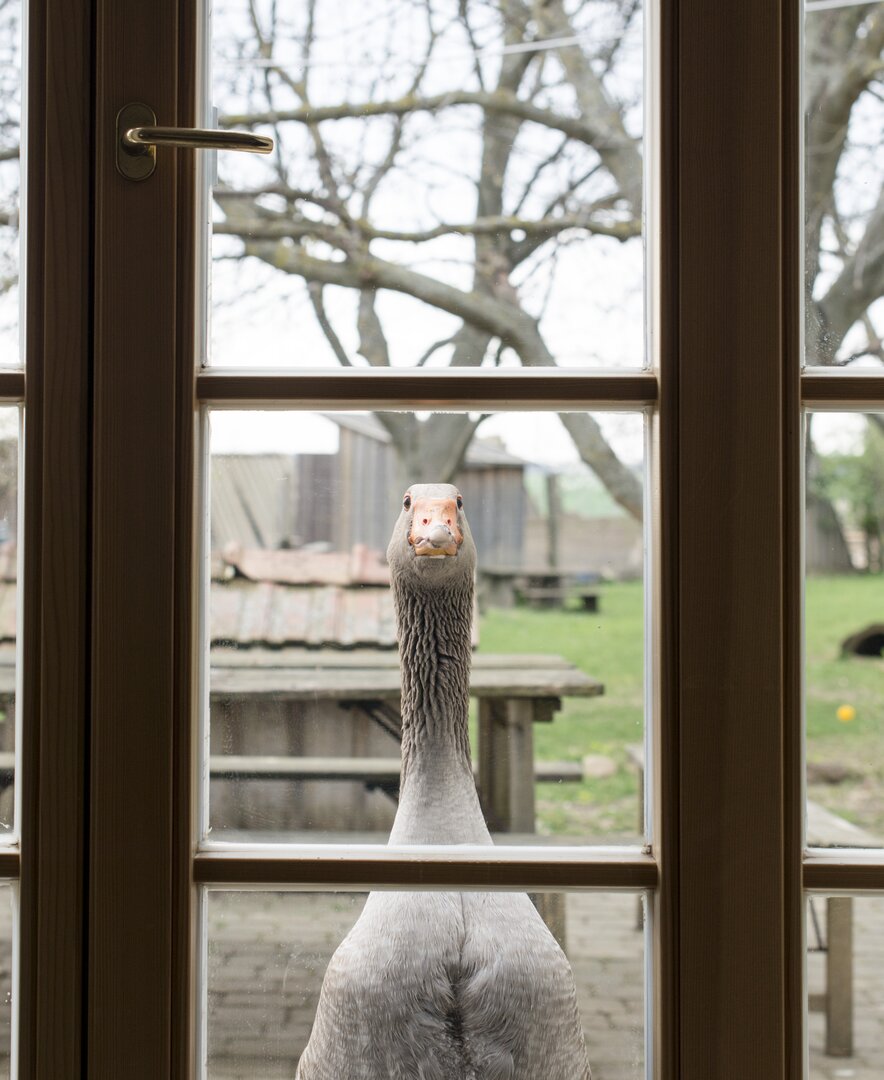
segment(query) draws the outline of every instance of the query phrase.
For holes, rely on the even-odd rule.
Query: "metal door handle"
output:
[[[140,103],[130,103],[118,112],[116,124],[116,167],[125,178],[142,181],[152,175],[156,166],[156,146],[165,146],[198,149],[221,149],[266,154],[271,152],[274,144],[271,138],[246,132],[156,126],[156,115],[150,107]]]

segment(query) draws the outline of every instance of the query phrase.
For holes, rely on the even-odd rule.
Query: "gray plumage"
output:
[[[371,893],[358,920],[328,964],[310,1040],[301,1057],[295,1080],[591,1080],[569,963],[528,897],[520,893]],[[492,844],[477,797],[470,759],[468,716],[475,549],[456,489],[448,485],[413,485],[396,524],[388,551],[397,617],[402,678],[402,775],[400,801],[390,838],[390,844]],[[424,552],[444,549],[448,554],[421,558]]]

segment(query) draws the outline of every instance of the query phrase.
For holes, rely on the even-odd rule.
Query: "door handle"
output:
[[[150,107],[141,103],[130,103],[118,112],[116,122],[116,166],[121,175],[131,180],[144,180],[153,174],[156,166],[156,146],[164,146],[197,149],[220,149],[265,154],[271,153],[274,145],[273,139],[248,132],[156,126],[156,114]]]

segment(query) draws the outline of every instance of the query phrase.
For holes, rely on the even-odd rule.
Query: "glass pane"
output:
[[[834,1080],[841,1077],[855,1080],[878,1080],[884,1058],[884,951],[884,897],[812,896],[807,901],[807,986],[810,1080]]]
[[[594,1080],[638,1080],[644,1076],[645,947],[640,896],[623,893],[538,894],[533,899],[563,946],[566,962],[523,895],[507,894],[378,893],[366,904],[366,894],[210,891],[206,895],[207,956],[206,972],[207,1020],[206,1055],[209,1080],[290,1077],[313,1031],[320,991],[332,955],[363,914],[346,962],[340,953],[336,963],[356,964],[365,980],[376,970],[380,979],[370,991],[385,1022],[379,1031],[368,1024],[366,1036],[377,1048],[394,1035],[398,991],[408,992],[411,1016],[418,998],[431,995],[422,986],[408,987],[406,979],[421,980],[437,952],[446,969],[443,992],[449,991],[450,973],[471,963],[476,971],[488,960],[467,956],[468,945],[451,942],[458,955],[446,959],[446,906],[455,900],[453,935],[463,934],[463,911],[472,908],[493,938],[497,961],[505,951],[500,941],[533,942],[543,957],[529,978],[516,965],[505,1007],[521,999],[527,1005],[512,1017],[522,1031],[530,1031],[532,1022],[550,1025],[547,997],[529,1007],[543,973],[558,969],[565,989],[552,1016],[562,1025],[543,1069],[534,1074],[556,1080],[580,1080],[582,1073],[555,1071],[555,1055],[569,1043],[578,1047],[582,1033]],[[500,968],[473,1002],[492,1015],[506,974]],[[421,1042],[432,1029],[433,1004],[427,1004],[425,1032],[413,1034],[415,1055],[421,1055]],[[573,977],[579,1017],[573,1030],[566,1024]],[[469,1013],[458,1014],[454,1003],[446,1020],[455,1029],[469,1026]],[[323,1014],[338,998],[331,980],[327,982]],[[407,935],[420,925],[420,949]],[[383,980],[385,965],[396,971],[396,978]],[[323,1039],[321,1018],[313,1050]],[[460,1001],[469,1001],[469,988],[462,987]],[[406,917],[410,908],[422,913],[415,919]],[[391,929],[383,921],[392,914],[396,920]],[[488,1032],[492,1050],[496,1048],[494,1031]],[[395,1076],[418,1076],[417,1068]],[[452,1077],[451,1071],[425,1074]]]
[[[637,842],[641,836],[639,778],[642,769],[644,616],[642,502],[645,432],[640,414],[317,414],[213,411],[210,416],[211,484],[211,549],[208,612],[211,774],[208,817],[213,839],[387,841],[398,809],[401,741],[409,763],[434,757],[440,745],[447,764],[398,823],[425,813],[453,777],[458,777],[458,809],[479,816],[465,755],[470,742],[483,806],[475,827],[485,839],[483,817],[499,841]],[[424,506],[407,478],[450,475],[456,486]],[[401,669],[410,707],[402,705],[393,580],[399,581],[405,644]],[[398,534],[392,567],[385,556],[395,524],[407,519],[428,536]],[[463,840],[444,813],[434,818],[438,843]],[[420,558],[437,524],[447,538],[434,559]],[[467,522],[476,546],[457,546]],[[414,490],[414,507],[403,510],[404,492]]]
[[[808,839],[812,846],[878,847],[884,840],[884,699],[881,692],[884,669],[884,459],[884,414],[819,413],[808,416],[806,536],[806,676]]]
[[[644,364],[643,173],[643,4],[632,0],[591,0],[583,4],[497,5],[471,0],[430,5],[388,0],[344,0],[335,4],[278,5],[270,0],[220,0],[214,4],[207,97],[223,127],[248,128],[274,136],[278,145],[273,156],[221,155],[211,184],[210,359],[216,366],[556,366],[640,368]]]
[[[19,282],[21,262],[20,221],[22,180],[20,158],[22,106],[22,18],[20,0],[0,0],[0,366],[17,365],[21,362],[20,333],[20,293]]]
[[[17,887],[10,883],[0,883],[0,1080],[13,1076],[11,1065],[12,1051],[13,997],[16,975],[15,966],[14,935],[16,931],[15,909],[18,895]]]
[[[806,358],[808,364],[881,370],[884,326],[884,265],[880,255],[884,232],[884,146],[880,137],[884,120],[884,99],[881,94],[881,63],[884,46],[884,3],[854,3],[841,0],[805,0],[805,226]]]

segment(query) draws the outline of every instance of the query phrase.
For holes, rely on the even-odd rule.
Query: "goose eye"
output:
[[[405,510],[409,510],[411,506],[411,498],[410,494],[405,494],[403,501],[403,506]]]
[[[456,503],[458,510],[463,510],[463,500],[462,496],[458,495],[456,499]]]

